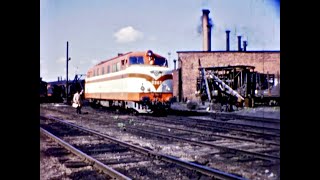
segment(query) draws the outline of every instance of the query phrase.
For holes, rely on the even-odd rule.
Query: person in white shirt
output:
[[[81,96],[82,92],[83,94],[83,90],[81,90],[80,94],[79,91],[76,91],[76,92],[73,97],[73,103],[77,105],[76,109],[76,113],[79,114],[81,114],[82,103]]]

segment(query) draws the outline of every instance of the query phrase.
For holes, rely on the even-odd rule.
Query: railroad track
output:
[[[73,154],[77,156],[84,161],[87,165],[91,165],[92,166],[98,170],[98,172],[102,172],[106,174],[107,174],[109,179],[115,178],[118,179],[129,180],[130,178],[114,170],[108,166],[107,166],[101,162],[94,158],[93,158],[65,141],[49,132],[46,130],[40,127],[40,133],[41,133],[57,143],[62,147]]]
[[[163,130],[156,129],[150,130],[146,130],[141,128],[137,128],[132,126],[127,126],[126,124],[125,129],[128,131],[134,131],[138,133],[141,133],[146,134],[149,136],[155,136],[168,139],[172,139],[189,143],[195,145],[206,146],[219,149],[220,150],[225,151],[229,153],[236,154],[240,154],[249,156],[263,160],[272,161],[280,161],[280,157],[275,155],[269,155],[261,153],[244,150],[234,148],[230,147],[216,145],[213,143],[209,143],[202,141],[200,140],[202,139],[196,138],[199,140],[192,140],[189,138],[183,138],[179,137],[182,135],[171,135],[159,133],[155,133]],[[279,152],[279,149],[272,149],[274,150],[269,150],[272,152]],[[215,139],[206,139],[206,141],[215,141]],[[264,149],[265,152],[266,147],[260,147],[260,149]],[[58,120],[60,120],[54,117],[51,117],[53,119]],[[95,120],[98,121],[104,122],[103,120]]]
[[[228,122],[224,121],[220,121],[204,119],[199,119],[199,117],[187,117],[173,116],[162,118],[157,118],[149,116],[141,116],[141,118],[158,122],[170,123],[171,124],[177,124],[175,125],[182,124],[191,127],[196,128],[205,129],[209,130],[210,129],[231,131],[256,137],[256,136],[269,139],[272,138],[276,138],[274,139],[280,138],[280,131],[279,129],[271,128],[266,128],[259,126],[255,126],[237,123]]]
[[[158,123],[160,128],[159,122],[161,122],[178,126],[183,125],[185,129],[193,129],[191,130],[185,130],[191,133],[198,133],[193,131],[197,130],[200,131],[205,131],[214,132],[216,134],[210,133],[211,136],[217,136],[223,137],[230,139],[236,139],[251,142],[255,142],[264,144],[268,144],[278,146],[280,145],[280,134],[276,134],[264,131],[260,132],[244,129],[245,128],[240,129],[236,127],[224,126],[223,122],[219,124],[204,124],[201,122],[197,122],[196,119],[191,118],[186,121],[184,120],[185,118],[181,119],[181,117],[173,116],[168,117],[164,118],[156,118],[149,116],[141,116],[137,117],[132,115],[132,119],[137,120],[144,117],[144,120],[152,120]],[[62,110],[49,108],[46,107],[43,109],[52,110],[63,114],[64,112]],[[104,110],[99,109],[98,111],[104,113]],[[204,135],[208,135],[205,132]],[[114,115],[119,115],[118,113]],[[221,135],[226,134],[228,135]]]
[[[174,116],[158,118],[150,116],[142,115],[138,117],[147,120],[162,121],[168,123],[177,123],[177,121],[190,124],[193,124],[193,126],[216,129],[223,130],[231,130],[231,131],[249,135],[254,135],[264,137],[279,138],[280,136],[280,129],[278,128],[270,128],[268,127],[251,125],[238,123],[222,121],[212,120],[210,116],[206,116],[198,117],[196,116],[192,117],[186,116],[188,117],[182,116],[184,117],[178,116]],[[106,109],[94,109],[95,111],[100,112],[107,112],[113,114],[118,114],[120,113],[116,112]],[[58,112],[65,113],[64,112],[58,109],[54,109],[46,107],[41,107],[48,110],[53,110]],[[244,118],[253,119],[255,118],[253,117],[242,117]],[[223,114],[223,116],[227,116],[230,117],[233,115],[227,115]],[[233,117],[237,117],[239,116],[235,116]],[[202,118],[205,117],[205,119]],[[203,119],[198,119],[201,118]]]
[[[73,119],[78,117],[72,113],[69,115],[62,115],[68,113],[68,108],[64,109],[56,108],[44,108],[51,111],[46,112],[48,114],[52,112],[60,117],[60,112],[63,117],[70,116],[70,121],[103,132],[110,134],[114,137],[123,136],[125,141],[136,144],[142,145],[143,147],[167,154],[180,157],[189,161],[219,169],[230,173],[240,174],[244,177],[251,179],[257,177],[267,178],[264,173],[260,174],[260,172],[264,172],[263,168],[267,168],[274,173],[279,174],[279,165],[281,164],[268,163],[264,160],[260,162],[258,158],[254,158],[254,156],[246,155],[242,153],[238,153],[221,149],[217,151],[212,146],[213,150],[206,152],[207,155],[203,154],[206,146],[204,145],[196,145],[194,144],[189,147],[193,152],[188,153],[185,151],[189,144],[182,140],[177,140],[149,134],[138,130],[129,129],[126,125],[126,131],[122,131],[117,127],[116,123],[123,122],[126,124],[123,120],[127,118],[130,122],[131,119],[137,122],[140,117],[144,123],[149,120],[160,122],[160,126],[164,122],[163,126],[172,125],[176,124],[177,127],[184,126],[190,129],[202,131],[205,129],[211,131],[215,128],[216,132],[224,132],[228,131],[228,134],[235,134],[232,132],[236,132],[237,128],[231,131],[230,128],[224,127],[226,128],[215,126],[207,126],[203,125],[203,127],[199,128],[199,123],[193,120],[187,121],[182,120],[189,117],[178,117],[172,118],[172,116],[156,118],[149,116],[128,116],[127,114],[119,113],[106,113],[107,112],[101,109],[97,111],[94,109],[87,109],[90,115],[81,115],[80,117],[85,118],[79,121]],[[274,151],[264,148],[259,151],[261,153],[270,154],[279,152],[278,150]],[[173,151],[175,147],[174,143],[181,147],[177,152]],[[194,152],[198,151],[204,151],[200,154]],[[156,130],[159,132],[166,132],[162,130]],[[170,141],[163,141],[164,139],[170,139]],[[175,118],[181,119],[174,122]],[[181,136],[187,133],[180,133]],[[235,138],[242,138],[237,135]],[[240,131],[242,135],[241,129],[238,129],[240,134]],[[255,176],[258,171],[259,176]],[[238,167],[245,168],[240,170]],[[142,130],[146,130],[145,126]],[[261,136],[264,136],[263,131]],[[180,154],[182,153],[187,153],[188,154]],[[138,143],[142,141],[144,143]]]
[[[78,125],[54,118],[41,117],[41,119],[51,120],[54,123],[42,120],[41,126],[42,126],[41,132],[45,133],[52,138],[54,138],[53,133],[49,134],[48,131],[54,132],[60,138],[55,140],[70,151],[83,158],[97,168],[102,171],[115,178],[122,179],[130,179],[131,177],[135,179],[159,179],[163,173],[166,180],[168,177],[177,178],[200,178],[199,175],[203,178],[207,177],[208,179],[213,177],[219,179],[245,179],[241,177],[197,164],[181,160],[175,157],[155,152],[144,148],[120,141],[114,138],[86,128],[78,126]],[[114,159],[104,159],[101,157],[111,157],[116,155],[118,158],[118,162]],[[137,167],[130,167],[130,170],[124,168],[133,164]],[[73,142],[74,145],[71,145],[65,141]],[[98,150],[93,148],[98,145]],[[129,160],[124,158],[125,157],[130,157]],[[99,142],[93,145],[92,142]],[[79,142],[91,142],[89,143],[81,143]]]
[[[249,156],[257,158],[262,160],[275,161],[279,161],[280,157],[276,155],[270,155],[262,153],[245,150],[231,147],[228,147],[228,145],[216,145],[219,140],[215,136],[214,138],[210,137],[204,138],[200,136],[193,136],[189,133],[185,135],[186,130],[181,130],[183,129],[177,130],[178,129],[176,128],[170,128],[169,127],[170,131],[168,131],[166,126],[164,130],[164,128],[160,126],[148,126],[148,130],[146,130],[146,127],[144,123],[138,123],[140,124],[140,128],[136,127],[137,125],[138,124],[134,124],[134,126],[130,125],[126,125],[126,130],[136,131],[136,132],[145,134],[149,136],[157,136],[163,138],[176,140],[192,144],[193,145],[205,146],[214,148],[218,149],[222,151],[230,152],[236,154],[240,154]],[[229,142],[227,143],[233,146],[242,146],[240,145],[244,142],[238,142],[232,141],[234,142]],[[244,146],[246,147],[243,148],[247,148],[251,146],[256,146],[256,142]],[[274,152],[280,152],[279,148],[269,148]],[[254,147],[257,148],[264,149],[268,149],[267,147],[261,146],[257,146],[259,147]],[[180,132],[174,132],[175,129]],[[165,134],[163,133],[157,133],[160,132],[166,132]]]
[[[253,123],[241,122],[234,122],[226,121],[216,120],[209,117],[205,117],[201,116],[203,117],[187,117],[190,119],[194,119],[198,121],[201,121],[207,123],[213,123],[211,122],[218,123],[223,123],[227,125],[231,125],[235,126],[246,127],[257,129],[262,129],[260,130],[267,131],[265,130],[272,132],[278,133],[280,131],[280,127],[278,123],[278,125],[271,125],[270,123],[266,123],[262,122],[251,124]],[[236,120],[231,120],[234,121],[241,121],[243,120],[238,120],[234,119]]]
[[[187,132],[195,134],[199,134],[203,136],[215,137],[219,137],[221,138],[237,140],[251,142],[263,144],[273,145],[279,147],[280,145],[278,142],[268,141],[263,140],[251,139],[240,137],[228,136],[222,135],[218,135],[211,133],[206,133],[198,131],[187,129],[177,128],[170,126],[149,123],[145,122],[146,120],[150,120],[150,117],[145,117],[144,119],[144,125],[153,125],[154,127],[163,128],[169,128],[173,130],[175,130]],[[208,143],[203,143],[195,141],[189,141],[189,143],[194,144],[205,146],[209,146],[221,149],[228,150],[234,152],[238,152],[249,155],[266,160],[279,160],[280,158],[276,156],[271,155],[267,155],[260,153],[253,152],[237,149],[225,147],[223,147]],[[143,129],[139,129],[134,127],[129,127],[133,130],[134,130],[147,133],[149,131],[144,131]],[[172,136],[170,139],[179,139],[184,141],[188,141],[188,139],[181,138]],[[153,134],[159,136],[163,137],[166,135],[157,134]],[[278,148],[277,149],[272,151],[276,152],[279,152]],[[135,118],[135,120],[139,120],[139,118]],[[205,125],[205,127],[211,127],[206,125]],[[157,121],[159,121],[159,118],[157,118]],[[198,122],[196,126],[199,126]],[[167,121],[167,122],[169,123],[167,124],[172,123]]]
[[[274,124],[278,125],[280,124],[280,120],[275,118],[259,117],[249,116],[233,114],[229,114],[215,113],[210,113],[210,117],[214,118],[214,119],[218,118],[222,118],[224,120],[233,120],[237,119],[240,120],[256,122],[260,122]]]
[[[193,134],[197,134],[203,136],[214,137],[218,137],[226,139],[230,139],[248,142],[252,142],[260,144],[273,145],[278,147],[281,145],[277,142],[264,140],[260,140],[256,139],[243,137],[228,135],[217,134],[210,132],[205,131],[195,130],[195,128],[190,128],[186,126],[182,128],[183,127],[179,128],[170,124],[166,125],[165,125],[157,123],[152,123],[136,118],[138,119],[135,119],[136,122],[139,121],[139,123],[145,125],[150,126],[163,128],[172,130],[176,130]],[[130,121],[129,119],[129,123],[131,123]]]

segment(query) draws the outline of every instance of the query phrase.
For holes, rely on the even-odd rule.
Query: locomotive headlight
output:
[[[143,85],[143,82],[140,89],[142,89],[140,90],[144,92],[145,88]]]
[[[169,86],[166,86],[166,91],[170,91],[171,90]]]

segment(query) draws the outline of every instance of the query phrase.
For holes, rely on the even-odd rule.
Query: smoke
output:
[[[209,16],[208,22],[210,26],[211,24],[211,29],[213,29],[214,25],[214,24],[211,18]]]
[[[197,28],[196,31],[197,29],[197,34],[199,37],[202,33],[202,15],[200,18],[200,21],[198,25],[197,24]]]
[[[198,36],[202,35],[203,29],[203,27],[202,22],[203,24],[202,19],[202,15],[200,18],[200,23],[198,25],[196,31],[197,29],[197,32]],[[211,25],[211,32],[213,30],[214,26],[213,20],[209,17],[208,20],[208,24]]]

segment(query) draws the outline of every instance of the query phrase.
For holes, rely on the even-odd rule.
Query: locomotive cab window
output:
[[[129,63],[132,64],[144,64],[143,56],[131,56],[133,57],[129,57]]]
[[[168,65],[167,60],[165,58],[159,57],[155,57],[155,60],[154,65],[164,66],[167,67]]]

